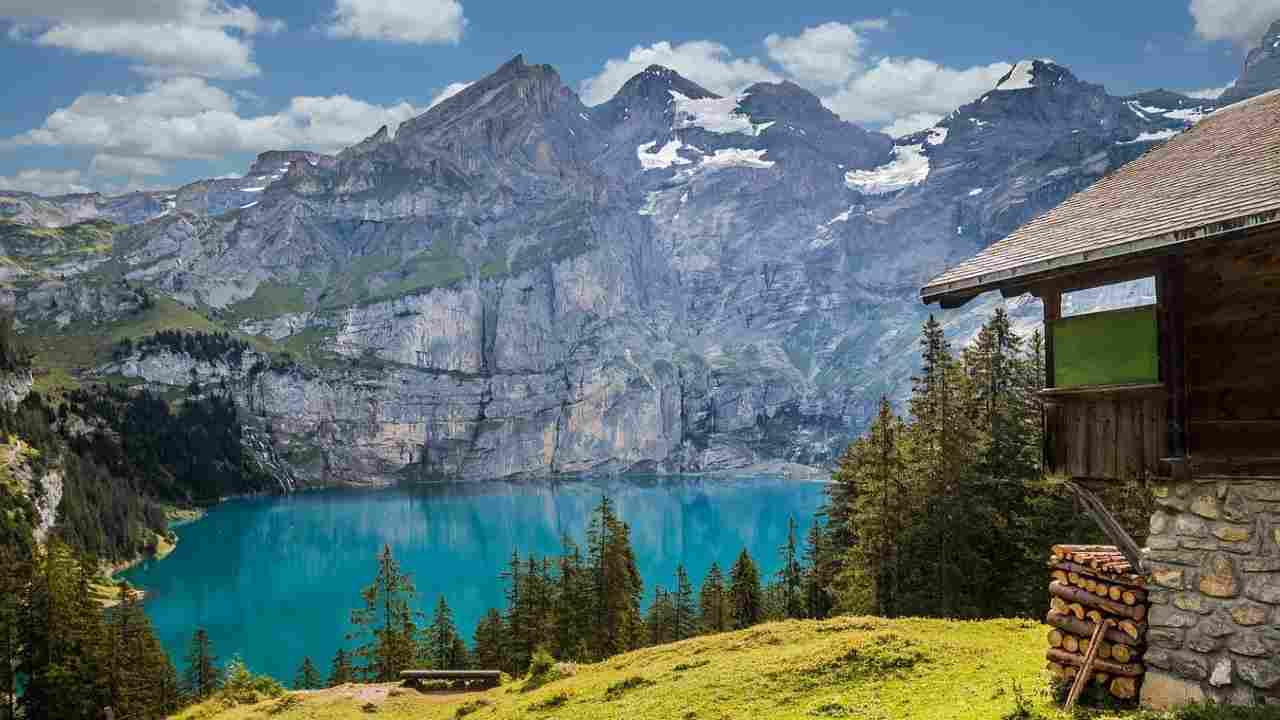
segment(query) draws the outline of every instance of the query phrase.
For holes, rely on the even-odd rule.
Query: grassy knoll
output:
[[[449,718],[556,718],[560,720],[628,719],[643,720],[745,718],[755,720],[814,718],[910,718],[914,720],[1065,719],[1051,704],[1043,668],[1043,627],[1035,622],[1015,620],[964,622],[918,619],[891,620],[847,617],[824,621],[788,621],[631,652],[599,664],[578,666],[575,673],[526,691],[521,679],[494,690],[468,693],[422,693],[395,685],[346,685],[326,690],[295,693],[251,705],[228,708],[216,700],[185,710],[178,718],[352,720],[359,718],[442,720]],[[1135,713],[1097,717],[1138,717]],[[1016,714],[1020,699],[1025,714]]]
[[[190,332],[229,332],[228,328],[168,297],[154,296],[152,306],[132,316],[104,324],[85,322],[74,323],[64,329],[42,328],[24,336],[23,340],[35,353],[33,365],[39,369],[35,376],[37,390],[55,393],[76,387],[80,384],[74,372],[108,362],[114,344],[126,338],[135,340],[165,330],[182,330]],[[232,332],[235,336],[248,341],[255,350],[266,352],[274,350],[273,344],[263,338],[245,336]],[[115,378],[119,382],[133,382],[124,378]]]

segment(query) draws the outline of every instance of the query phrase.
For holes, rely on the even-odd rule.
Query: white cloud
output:
[[[274,32],[282,27],[281,21],[262,19],[249,7],[229,5],[218,0],[146,0],[134,3],[95,3],[58,0],[37,3],[32,0],[0,0],[0,17],[16,22],[9,34],[11,38],[30,40],[38,45],[61,48],[83,53],[121,56],[136,61],[135,70],[152,75],[198,75],[203,77],[232,79],[256,76],[261,71],[252,60],[248,37],[263,32]]]
[[[767,67],[757,58],[735,58],[726,46],[710,41],[692,41],[676,45],[663,41],[646,47],[634,46],[627,57],[607,60],[602,72],[581,82],[581,95],[586,104],[595,105],[605,102],[617,92],[626,81],[652,64],[658,64],[675,70],[691,80],[718,94],[727,95],[755,82],[780,80],[780,75]]]
[[[862,59],[865,49],[865,39],[859,30],[882,30],[887,28],[887,20],[866,20],[851,25],[831,21],[818,26],[806,28],[797,37],[786,37],[771,33],[764,41],[770,58],[776,62],[792,77],[799,82],[825,86],[836,86],[846,81],[855,73],[862,69]]]
[[[455,82],[448,85],[433,97],[428,106],[429,109],[460,92],[472,84],[472,82]]]
[[[881,131],[893,137],[902,137],[936,125],[944,115],[924,112],[920,112],[896,118],[888,124],[881,128]]]
[[[0,190],[26,192],[42,195],[55,195],[90,192],[89,188],[81,183],[81,171],[73,169],[69,170],[27,169],[10,176],[0,176]]]
[[[254,153],[269,149],[307,149],[331,153],[358,142],[384,123],[394,130],[401,122],[423,111],[406,102],[382,107],[343,95],[324,97],[294,97],[280,113],[244,117],[238,114],[233,96],[197,78],[157,79],[136,95],[86,93],[48,116],[42,126],[0,142],[0,149],[22,146],[54,146],[95,150],[94,173],[135,177],[161,174],[165,161],[184,159],[214,160],[235,152]]]
[[[823,98],[824,104],[846,120],[865,125],[887,125],[925,114],[944,115],[995,87],[996,82],[1011,69],[1009,63],[995,63],[963,69],[953,69],[919,58],[883,58],[865,72],[856,76],[841,89]]]
[[[1234,81],[1220,87],[1199,89],[1185,92],[1186,96],[1199,99],[1217,99],[1233,85]]]
[[[461,3],[456,0],[337,0],[331,24],[326,29],[332,37],[355,38],[417,44],[439,44],[460,42],[466,22]]]
[[[1210,41],[1225,40],[1248,48],[1256,45],[1271,23],[1280,19],[1280,0],[1190,0],[1189,10],[1195,21],[1195,31],[1202,38]]]

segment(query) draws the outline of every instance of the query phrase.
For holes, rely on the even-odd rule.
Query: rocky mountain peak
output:
[[[573,93],[564,86],[557,71],[551,65],[526,63],[522,55],[517,55],[494,72],[474,83],[420,115],[400,125],[392,142],[400,147],[459,146],[478,140],[485,144],[492,144],[498,137],[485,129],[485,124],[492,124],[492,129],[500,128],[509,141],[518,134],[518,128],[546,117],[566,103],[580,105]]]
[[[1054,86],[1064,81],[1078,82],[1074,75],[1064,67],[1047,58],[1021,60],[1014,64],[1013,68],[997,82],[994,91],[1013,91]]]
[[[1258,95],[1280,86],[1280,20],[1276,20],[1269,28],[1262,38],[1259,45],[1248,52],[1241,76],[1220,98],[1226,103],[1231,103]]]
[[[714,98],[719,96],[681,75],[673,69],[655,64],[648,66],[645,70],[629,79],[615,95],[614,99],[622,98],[630,100],[657,99],[665,103],[669,100],[671,90],[692,99]]]

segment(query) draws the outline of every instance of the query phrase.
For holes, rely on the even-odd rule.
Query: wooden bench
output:
[[[465,686],[490,687],[496,687],[500,681],[501,672],[497,670],[405,670],[400,673],[400,677],[406,684],[415,685],[425,682],[435,681],[451,683],[461,683]]]

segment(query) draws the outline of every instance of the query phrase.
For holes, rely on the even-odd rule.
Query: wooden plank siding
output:
[[[1193,462],[1201,458],[1213,462],[1224,460],[1247,474],[1249,460],[1264,462],[1280,459],[1280,232],[1271,229],[1213,245],[1185,257],[1184,324],[1188,454]]]
[[[1158,474],[1160,460],[1168,455],[1167,416],[1167,392],[1159,385],[1062,390],[1048,390],[1041,394],[1045,403],[1045,432],[1050,444],[1046,469],[1049,474],[1077,478],[1110,480],[1143,477]]]

